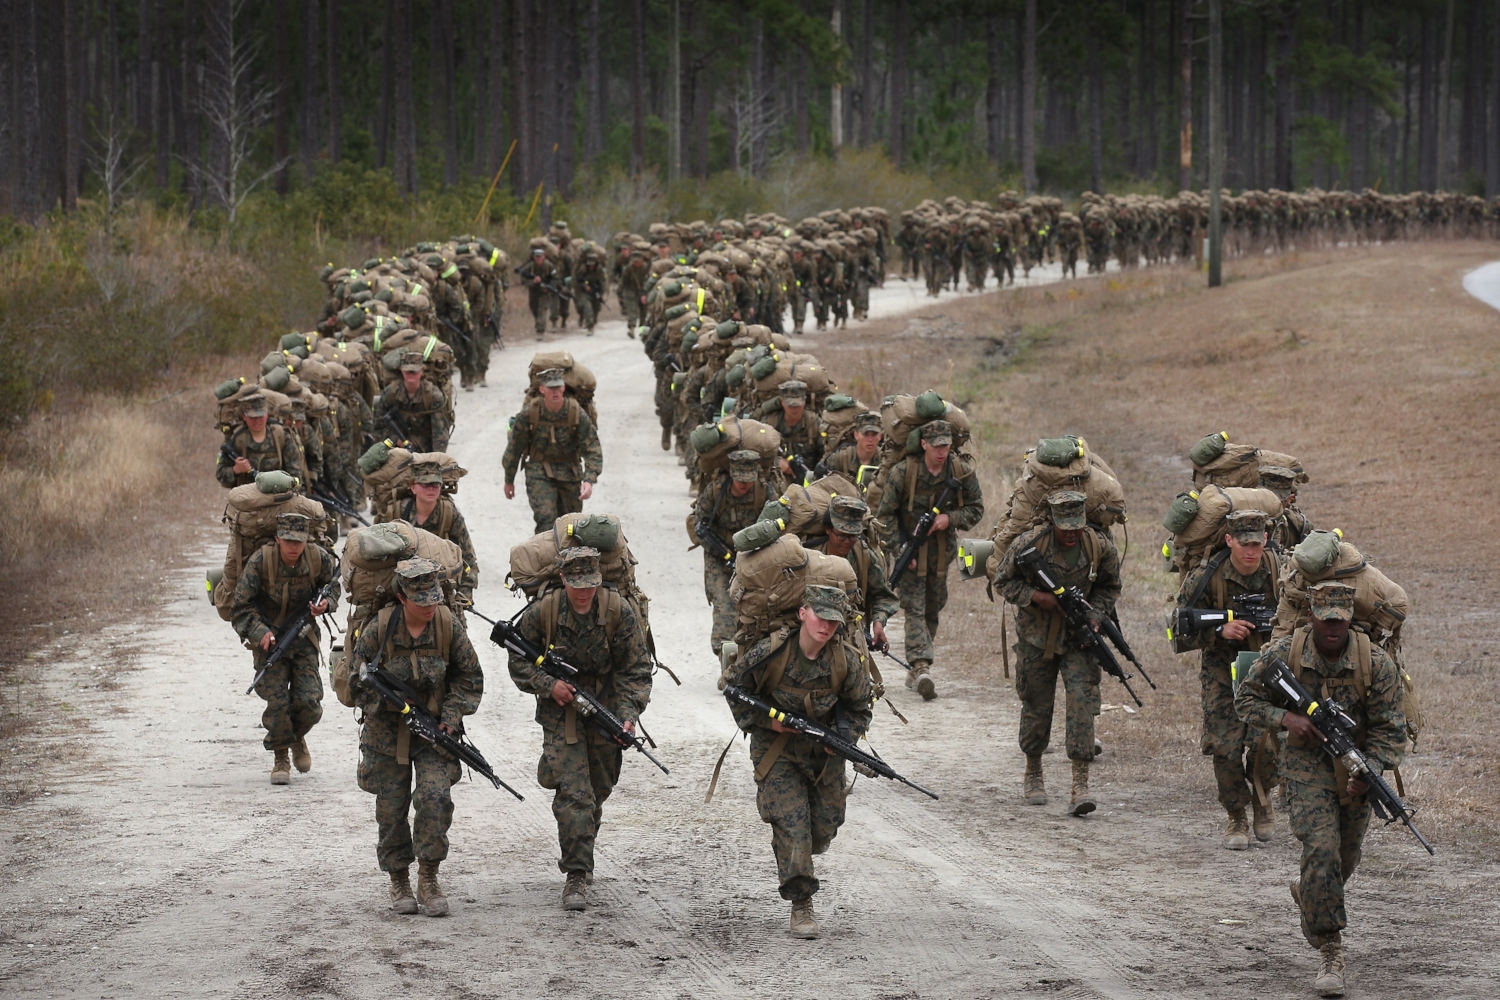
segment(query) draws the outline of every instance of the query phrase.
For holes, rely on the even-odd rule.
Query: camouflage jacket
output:
[[[321,431],[315,419],[295,426],[301,440],[302,456],[307,484],[318,483],[323,477],[324,458],[323,441]]]
[[[862,537],[857,542],[846,558],[855,572],[860,592],[860,612],[868,622],[878,622],[884,625],[900,610],[899,598],[890,588],[882,553]],[[805,547],[823,549],[828,536],[813,536],[804,543]]]
[[[694,504],[694,524],[705,522],[726,546],[733,550],[732,535],[757,521],[767,499],[774,499],[777,494],[773,487],[762,479],[754,484],[751,490],[742,496],[734,496],[728,472],[720,472],[713,481],[704,484]]]
[[[461,732],[464,718],[477,712],[483,693],[483,672],[460,615],[450,615],[451,633],[447,659],[443,658],[438,647],[438,617],[429,622],[419,637],[413,638],[401,619],[398,606],[390,617],[388,645],[379,666],[429,700],[426,707],[433,709],[432,699],[437,695],[434,713],[440,721]],[[364,712],[360,743],[361,749],[394,756],[402,723],[399,712],[359,682],[359,667],[352,671],[351,686],[357,706]],[[373,618],[361,632],[353,653],[356,664],[373,663],[381,642],[377,619]]]
[[[951,522],[945,531],[932,531],[925,549],[929,564],[936,559],[938,567],[944,567],[956,557],[958,533],[969,530],[981,520],[984,510],[982,491],[976,475],[958,456],[950,455],[948,465],[936,475],[929,473],[922,456],[908,456],[894,465],[886,475],[877,518],[881,525],[883,547],[893,556],[900,552],[923,513],[933,506],[945,490],[950,472],[960,483],[958,495],[953,502],[959,504],[946,511]],[[915,463],[915,486],[909,498],[907,485],[911,463]]]
[[[218,455],[215,474],[220,485],[228,489],[253,482],[256,472],[280,470],[306,482],[306,474],[303,467],[301,450],[294,434],[279,422],[268,422],[264,439],[256,443],[245,424],[238,424],[229,435],[228,442],[237,455],[248,459],[254,471],[247,474],[235,474],[232,463],[227,462],[222,452]]]
[[[831,473],[838,473],[860,487],[862,494],[866,492],[878,473],[880,458],[878,450],[868,464],[862,464],[859,459],[855,444],[849,444],[823,456],[823,463]]]
[[[273,625],[278,627],[298,615],[321,588],[331,582],[329,612],[335,611],[341,590],[336,578],[337,563],[333,555],[315,543],[309,543],[295,566],[288,567],[281,563],[278,546],[273,541],[254,552],[247,561],[238,579],[231,609],[231,620],[235,632],[248,644],[257,645]],[[312,574],[312,560],[319,561],[319,572]],[[312,637],[317,635],[315,622]],[[268,565],[274,559],[276,566]]]
[[[1299,678],[1318,698],[1337,700],[1355,722],[1354,741],[1382,770],[1389,770],[1403,763],[1406,737],[1405,718],[1401,708],[1402,684],[1396,665],[1380,647],[1370,643],[1371,675],[1362,698],[1356,680],[1357,635],[1352,632],[1341,656],[1330,662],[1318,651],[1308,630],[1299,630],[1292,635],[1269,641],[1241,682],[1235,697],[1235,711],[1247,725],[1278,733],[1286,709],[1277,705],[1267,680],[1272,656],[1291,664],[1292,643],[1301,643]],[[1305,745],[1289,734],[1281,762],[1281,773],[1288,778],[1330,789],[1334,787],[1334,762],[1319,746]]]
[[[518,468],[523,460],[548,478],[565,482],[596,482],[602,471],[602,451],[597,432],[585,409],[573,398],[565,398],[565,405],[558,412],[549,411],[540,398],[533,398],[512,419],[507,447],[502,459],[506,483],[513,483]]]
[[[1289,555],[1293,548],[1311,534],[1315,527],[1308,516],[1293,504],[1284,508],[1282,515],[1271,523],[1270,537],[1271,547],[1284,555]]]
[[[1013,542],[1003,557],[992,582],[1002,599],[1016,607],[1017,636],[1023,641],[1038,648],[1047,649],[1051,637],[1054,650],[1062,640],[1075,646],[1086,637],[1074,635],[1064,637],[1060,630],[1063,620],[1062,613],[1043,610],[1032,603],[1032,597],[1038,588],[1017,563],[1017,555],[1034,546],[1038,549],[1044,566],[1059,584],[1078,587],[1100,617],[1111,616],[1121,592],[1120,561],[1118,551],[1107,533],[1089,527],[1076,546],[1065,548],[1056,544],[1051,523],[1028,529]]]
[[[403,381],[397,380],[387,384],[375,402],[372,414],[377,436],[390,436],[396,433],[385,421],[385,413],[393,413],[410,436],[413,451],[446,451],[451,431],[446,412],[446,400],[440,389],[425,378],[420,383],[419,397],[413,399],[407,392]]]
[[[1199,566],[1184,577],[1175,604],[1180,608],[1228,610],[1229,598],[1255,594],[1265,595],[1268,608],[1276,608],[1279,600],[1278,575],[1275,568],[1276,556],[1268,550],[1264,553],[1259,567],[1251,574],[1241,574],[1233,565],[1227,549],[1222,549],[1222,562],[1218,554],[1208,562]],[[1182,649],[1203,649],[1211,653],[1204,661],[1227,665],[1242,650],[1259,651],[1267,637],[1254,634],[1239,642],[1227,641],[1210,630],[1178,638]]]
[[[819,419],[811,407],[806,407],[798,423],[794,426],[789,425],[785,411],[777,408],[769,422],[781,435],[782,457],[794,453],[800,457],[810,470],[823,459],[823,442]]]
[[[560,656],[580,672],[575,685],[593,693],[623,721],[636,721],[645,709],[651,695],[653,666],[640,621],[628,603],[614,594],[610,595],[619,602],[619,620],[611,635],[606,623],[600,621],[600,602],[608,592],[601,587],[589,612],[582,616],[574,612],[564,593],[557,589],[532,604],[522,614],[517,626],[522,635],[534,645],[544,648],[550,643]],[[566,711],[550,697],[556,679],[540,668],[512,653],[509,658],[509,672],[518,689],[537,698],[535,719],[545,727],[562,727],[565,723]],[[543,619],[544,605],[550,601],[556,606],[557,622],[551,638],[547,637]]]
[[[426,522],[418,522],[416,511],[416,499],[409,496],[400,508],[399,518],[452,542],[460,548],[464,565],[456,586],[461,595],[470,596],[477,585],[479,574],[477,555],[464,517],[450,497],[440,496],[437,506]]]
[[[800,629],[794,629],[784,636],[779,632],[764,639],[739,656],[727,681],[787,711],[823,722],[835,722],[842,729],[846,722],[851,740],[867,730],[871,722],[874,691],[867,654],[840,631],[813,660],[803,656],[799,646]],[[737,724],[744,732],[770,728],[771,719],[733,700],[729,702]],[[796,735],[790,743],[805,744],[808,738]],[[772,682],[778,669],[781,673],[779,682]]]

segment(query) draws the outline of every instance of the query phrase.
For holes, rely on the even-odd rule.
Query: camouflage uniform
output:
[[[819,890],[819,882],[814,873],[813,855],[824,853],[845,820],[845,760],[827,753],[808,736],[774,733],[766,716],[730,701],[737,725],[750,735],[750,754],[755,767],[758,812],[762,820],[772,826],[772,845],[778,866],[779,894],[786,900],[806,900]],[[779,633],[763,640],[739,656],[728,681],[786,710],[834,725],[854,740],[868,728],[872,715],[873,689],[867,656],[839,632],[813,660],[803,655],[799,646],[800,628],[783,639]],[[842,605],[843,594],[830,587],[808,589],[836,593]],[[779,664],[785,664],[778,682],[771,676]]]
[[[537,780],[542,787],[555,790],[553,812],[557,823],[560,848],[559,869],[565,873],[594,871],[594,848],[604,804],[619,779],[623,749],[583,722],[572,708],[561,707],[550,697],[556,678],[512,653],[508,664],[513,681],[522,692],[536,696],[535,720],[543,727],[543,741]],[[601,589],[587,615],[575,614],[564,592],[557,590],[527,608],[517,625],[524,638],[542,647],[553,645],[580,673],[575,685],[593,693],[622,721],[637,723],[650,698],[652,665],[638,617],[618,594]],[[608,599],[619,604],[619,623],[611,630],[600,619],[600,601]],[[552,635],[545,634],[544,605],[550,601],[555,606],[556,626]],[[597,552],[594,573],[597,581]]]
[[[1038,549],[1044,566],[1059,584],[1079,587],[1099,615],[1111,616],[1121,591],[1119,554],[1108,534],[1085,525],[1079,543],[1067,549],[1056,542],[1052,523],[1027,530],[1007,550],[993,580],[997,593],[1016,608],[1016,691],[1021,704],[1019,746],[1028,757],[1039,757],[1050,743],[1057,677],[1062,676],[1066,698],[1065,748],[1072,761],[1092,761],[1095,750],[1095,719],[1101,708],[1101,666],[1091,652],[1078,648],[1082,637],[1069,633],[1062,613],[1046,611],[1031,603],[1037,587],[1017,565],[1017,555],[1034,546]]]
[[[800,457],[810,471],[822,460],[824,452],[820,421],[811,407],[807,407],[807,386],[799,381],[788,381],[778,388],[782,404],[801,402],[805,405],[800,419],[794,426],[789,423],[784,409],[776,409],[769,422],[780,434],[783,456],[794,455]]]
[[[415,526],[422,528],[458,545],[461,551],[464,567],[456,586],[457,593],[471,604],[473,591],[477,587],[479,569],[476,551],[464,517],[454,501],[449,496],[441,496],[435,509],[426,521],[417,520],[415,497],[408,497],[400,508],[399,518]]]
[[[1176,636],[1178,650],[1201,649],[1200,672],[1202,711],[1201,754],[1212,757],[1219,801],[1229,813],[1241,812],[1250,806],[1255,784],[1267,794],[1278,782],[1275,740],[1266,740],[1264,732],[1250,730],[1236,713],[1230,668],[1241,650],[1260,651],[1266,637],[1253,633],[1244,640],[1234,643],[1212,632]],[[1185,576],[1177,600],[1177,607],[1227,610],[1230,597],[1263,594],[1269,606],[1278,604],[1278,578],[1275,555],[1266,550],[1256,571],[1246,576],[1233,567],[1228,549],[1222,549],[1212,560]]]
[[[951,523],[945,531],[933,531],[917,555],[917,567],[907,569],[897,584],[905,623],[905,655],[914,667],[931,665],[940,614],[948,600],[947,571],[957,555],[957,538],[980,521],[984,511],[981,487],[974,472],[958,456],[950,455],[947,465],[935,476],[928,472],[921,454],[899,460],[886,476],[877,519],[882,525],[884,551],[898,555],[922,513],[929,509],[943,492],[950,474],[961,482],[955,504],[947,512]],[[916,484],[908,497],[907,482],[914,463]],[[947,421],[932,421],[927,427]]]
[[[293,568],[282,563],[278,547],[273,541],[252,554],[238,578],[230,616],[235,631],[254,652],[254,667],[258,671],[266,655],[258,647],[264,636],[297,616],[324,585],[333,580],[329,601],[331,614],[335,609],[340,589],[336,579],[337,560],[325,549],[310,542]],[[266,734],[262,743],[267,750],[284,750],[297,744],[321,718],[323,690],[319,673],[319,634],[315,621],[308,634],[296,640],[256,685],[256,693],[267,703],[262,719]],[[314,560],[319,564],[317,574],[312,574]],[[278,565],[268,566],[273,559]]]
[[[446,451],[452,429],[447,416],[447,402],[440,388],[424,378],[420,385],[418,397],[414,399],[408,393],[403,381],[397,380],[386,385],[374,404],[372,417],[377,435],[394,435],[395,431],[385,422],[385,413],[392,413],[406,430],[410,440],[410,450],[417,452]]]
[[[528,305],[534,321],[534,329],[539,339],[545,334],[549,307],[556,316],[558,295],[544,286],[559,286],[562,278],[555,265],[542,253],[534,253],[529,260],[517,269],[528,294]]]
[[[427,258],[427,264],[440,275],[431,292],[434,316],[437,322],[438,338],[450,346],[461,375],[461,384],[467,386],[477,380],[478,334],[473,321],[469,300],[460,283],[458,265],[435,254]]]
[[[596,430],[586,411],[576,400],[566,397],[563,407],[554,414],[539,397],[531,400],[512,420],[507,447],[502,460],[506,484],[513,484],[517,470],[524,460],[527,498],[532,509],[537,533],[551,530],[558,516],[583,510],[579,489],[581,482],[596,483],[602,470],[602,451]]]
[[[450,786],[460,778],[461,765],[425,742],[411,737],[398,712],[378,695],[359,684],[357,667],[351,682],[358,707],[364,712],[357,777],[359,788],[376,796],[377,856],[382,871],[404,871],[415,859],[426,862],[446,860],[449,846],[448,833],[453,814]],[[460,617],[441,606],[418,638],[414,638],[394,611],[387,622],[389,637],[381,667],[428,699],[427,706],[440,721],[461,732],[464,718],[476,712],[483,694],[483,672]],[[354,653],[356,663],[373,663],[381,642],[379,618],[374,618],[360,634]],[[438,648],[439,616],[447,616],[452,631],[446,660]],[[415,806],[410,823],[407,811]]]
[[[215,477],[222,487],[231,488],[253,482],[257,472],[280,470],[306,482],[299,445],[291,431],[279,422],[267,422],[265,435],[262,441],[256,442],[245,424],[238,424],[228,436],[227,441],[236,454],[249,460],[253,471],[245,474],[235,474],[232,463],[226,462],[222,452],[217,459]],[[261,413],[266,412],[262,402]]]
[[[1298,472],[1281,467],[1267,466],[1260,469],[1260,487],[1272,490],[1282,500],[1283,512],[1271,525],[1269,546],[1284,559],[1290,558],[1291,551],[1316,528],[1310,519],[1294,502]]]
[[[1347,923],[1343,889],[1361,858],[1362,843],[1371,813],[1366,797],[1348,798],[1343,770],[1319,746],[1305,745],[1289,734],[1281,768],[1286,781],[1286,802],[1293,832],[1303,844],[1300,885],[1301,928],[1307,941],[1316,949],[1337,941]],[[1337,700],[1356,723],[1354,740],[1375,766],[1387,771],[1402,764],[1405,746],[1405,720],[1400,706],[1401,682],[1396,665],[1383,650],[1369,642],[1371,672],[1362,692],[1356,677],[1360,636],[1351,630],[1345,650],[1332,662],[1323,657],[1305,627],[1292,635],[1270,641],[1242,681],[1234,705],[1248,726],[1280,730],[1285,709],[1276,707],[1266,679],[1271,657],[1279,657],[1295,669],[1304,685],[1322,698]],[[1310,589],[1314,617],[1352,616],[1354,589],[1330,581]],[[1294,646],[1301,664],[1291,663]]]
[[[757,521],[767,498],[775,496],[775,491],[759,475],[759,454],[749,451],[750,459],[743,459],[728,473],[722,473],[715,480],[704,484],[694,504],[694,525],[703,523],[726,545],[733,549],[733,534]],[[723,559],[715,556],[705,547],[703,551],[705,596],[713,609],[711,648],[717,656],[723,643],[733,639],[736,629],[736,607],[729,590],[734,568]],[[731,475],[754,485],[743,496],[736,496],[731,487]]]

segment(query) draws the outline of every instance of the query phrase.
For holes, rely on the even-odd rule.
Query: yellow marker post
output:
[[[508,151],[490,186],[486,196],[474,220],[474,224],[478,224],[485,212],[499,181],[504,173],[517,146],[518,140],[513,139]]]

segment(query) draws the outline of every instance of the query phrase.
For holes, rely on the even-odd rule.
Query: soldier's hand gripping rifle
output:
[[[789,450],[787,455],[782,458],[790,467],[795,478],[796,484],[805,486],[813,480],[813,472],[808,467],[804,459],[794,450]]]
[[[472,351],[475,348],[471,337],[463,332],[460,328],[446,319],[434,313],[435,318],[455,334],[461,340],[468,350]]]
[[[694,532],[706,552],[732,573],[735,569],[736,561],[736,551],[733,546],[725,543],[707,520],[698,520],[694,526]]]
[[[930,509],[922,514],[898,556],[889,579],[889,586],[894,589],[929,537],[937,516],[946,512],[942,509],[954,500],[962,484],[957,478],[950,476],[946,482],[944,490]]]
[[[495,311],[491,311],[484,320],[484,328],[489,330],[494,337],[496,344],[500,350],[504,350],[505,346],[502,333],[499,313]]]
[[[574,690],[574,703],[578,713],[603,735],[622,747],[633,749],[642,754],[665,773],[671,773],[648,750],[643,739],[625,728],[625,724],[607,708],[599,698],[576,683],[580,672],[550,649],[543,650],[526,639],[515,625],[513,621],[495,621],[469,608],[469,612],[492,624],[491,641],[526,660],[553,677],[567,683]]]
[[[386,410],[383,417],[384,421],[394,432],[396,440],[392,443],[396,446],[409,449],[411,445],[410,437],[408,432],[394,412]]]
[[[1016,564],[1034,585],[1054,595],[1065,617],[1065,631],[1080,637],[1079,648],[1090,651],[1103,670],[1120,681],[1138,706],[1144,705],[1128,683],[1130,675],[1126,673],[1105,640],[1107,635],[1137,668],[1141,668],[1117,627],[1107,616],[1098,615],[1078,587],[1063,586],[1054,580],[1042,564],[1040,554],[1034,546],[1016,555]],[[1156,687],[1142,670],[1142,674],[1151,686]]]
[[[1334,761],[1342,763],[1350,775],[1362,781],[1368,786],[1367,797],[1375,814],[1388,825],[1398,820],[1405,825],[1431,856],[1436,851],[1412,823],[1415,810],[1405,804],[1355,743],[1352,734],[1356,724],[1336,700],[1319,701],[1298,679],[1287,663],[1279,657],[1271,656],[1267,683],[1274,692],[1280,694],[1291,710],[1308,718],[1323,738],[1323,749]]]
[[[232,469],[241,456],[238,453],[228,441],[221,443],[220,450],[220,454],[222,462]]]
[[[443,755],[456,759],[491,782],[497,789],[503,788],[519,800],[524,801],[524,796],[497,776],[481,753],[462,733],[454,735],[443,729],[438,718],[427,709],[423,700],[411,687],[379,666],[385,647],[383,641],[373,663],[361,664],[359,682],[379,694],[385,701],[398,711],[411,733],[434,747]],[[397,625],[400,615],[393,615],[389,628]]]
[[[308,604],[295,618],[288,622],[278,631],[272,628],[276,638],[250,685],[246,690],[246,695],[251,695],[269,669],[287,653],[295,642],[315,627],[315,623],[312,606],[326,602],[339,576],[340,564],[335,556],[330,580],[309,600]]]
[[[817,741],[826,749],[868,773],[898,781],[936,800],[939,795],[899,774],[879,756],[860,749],[855,742],[845,738],[829,728],[796,713],[783,711],[735,684],[724,688],[726,696],[773,720],[782,726]]]

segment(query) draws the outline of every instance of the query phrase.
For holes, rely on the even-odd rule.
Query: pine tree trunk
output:
[[[231,102],[228,69],[230,64],[233,32],[233,0],[208,0],[205,6],[206,18],[206,47],[204,93],[207,106],[228,106]],[[211,178],[225,178],[229,172],[230,164],[229,138],[222,122],[210,120],[208,141],[209,155],[205,173]],[[208,184],[205,194],[214,206],[227,209],[220,184]]]
[[[1437,49],[1434,26],[1431,18],[1424,13],[1421,17],[1421,76],[1418,99],[1418,187],[1425,191],[1432,191],[1436,189],[1437,155],[1437,122],[1436,99]]]
[[[676,181],[681,176],[682,90],[681,39],[681,0],[669,0],[667,98],[668,162],[667,173],[669,181]]]
[[[318,0],[304,0],[303,50],[301,72],[302,79],[299,136],[299,150],[305,171],[310,172],[320,150],[320,134],[319,53],[319,43],[321,36],[321,20]]]
[[[203,165],[203,118],[197,99],[203,89],[202,33],[202,11],[199,3],[185,3],[183,56],[182,65],[184,100],[184,136],[185,176],[191,211],[196,212],[203,205],[203,189],[201,173]]]
[[[603,130],[604,114],[602,105],[605,95],[601,64],[599,39],[601,27],[600,8],[599,0],[587,0],[585,20],[585,66],[586,112],[584,139],[584,160],[591,163],[603,151]]]
[[[1193,93],[1192,82],[1193,30],[1192,10],[1196,0],[1182,0],[1180,27],[1181,87],[1179,93],[1179,190],[1192,190],[1193,129]]]
[[[443,124],[444,184],[450,186],[457,185],[459,177],[457,103],[454,82],[454,40],[452,0],[435,0],[433,8],[433,45],[436,50],[438,101]]]
[[[873,141],[874,132],[875,86],[872,61],[874,42],[874,12],[875,0],[861,0],[861,40],[859,62],[859,125],[857,142],[861,148],[867,148]]]
[[[396,0],[386,0],[381,61],[382,70],[379,74],[381,93],[376,128],[376,169],[384,169],[392,163],[390,142],[392,118],[392,105],[394,86],[394,75],[390,68],[395,65],[397,42],[394,36],[396,28],[395,12]]]
[[[998,165],[1001,158],[1001,134],[1000,130],[1002,58],[997,15],[991,13],[984,18],[988,69],[986,83],[986,153],[991,162]]]
[[[1036,120],[1037,59],[1036,52],[1037,22],[1037,0],[1025,0],[1025,9],[1022,41],[1023,47],[1020,126],[1020,152],[1024,193],[1029,196],[1036,193],[1037,184],[1036,163]]]
[[[645,168],[645,76],[646,70],[645,47],[645,0],[632,0],[632,56],[630,80],[632,124],[631,176],[639,176]],[[752,32],[761,24],[756,18]],[[752,54],[752,65],[755,58]]]
[[[1491,54],[1489,83],[1490,103],[1486,136],[1487,149],[1486,166],[1486,197],[1492,199],[1500,195],[1500,0],[1495,0],[1491,18]]]
[[[0,0],[0,24],[9,25],[11,30],[0,31],[0,216],[16,214],[16,185],[15,152],[18,121],[18,101],[16,67],[14,51],[19,13],[16,8],[29,0]]]
[[[530,76],[529,50],[530,32],[530,0],[516,0],[512,6],[513,27],[509,37],[512,44],[510,63],[510,87],[511,121],[513,137],[517,142],[511,173],[514,189],[518,196],[528,195],[533,185],[532,173],[531,124],[533,115],[528,103]]]
[[[1274,100],[1274,158],[1273,171],[1275,187],[1289,192],[1294,186],[1293,169],[1292,128],[1295,109],[1293,85],[1293,61],[1295,45],[1295,10],[1282,7],[1275,31],[1276,53]]]
[[[1086,31],[1088,67],[1089,115],[1089,139],[1091,164],[1090,181],[1091,191],[1103,193],[1103,69],[1100,54],[1099,29],[1096,16],[1090,16]]]
[[[890,155],[893,162],[899,167],[904,164],[907,150],[906,118],[905,110],[907,97],[907,59],[908,25],[907,0],[895,0],[893,12],[891,70],[891,102],[889,112]]]
[[[326,26],[327,101],[328,111],[327,138],[330,163],[337,164],[342,160],[342,103],[341,86],[343,69],[341,56],[340,33],[345,28],[340,19],[340,0],[325,0],[327,13]]]
[[[415,110],[413,88],[413,67],[410,41],[413,35],[411,0],[395,0],[393,73],[394,81],[394,114],[395,122],[393,159],[397,189],[402,195],[415,196],[418,191],[416,160]]]
[[[1443,189],[1449,183],[1449,149],[1451,134],[1450,84],[1452,69],[1453,36],[1455,23],[1455,0],[1448,0],[1444,30],[1442,56],[1439,72],[1437,115],[1437,136],[1435,142],[1434,169],[1434,189]]]
[[[754,130],[750,147],[750,170],[753,176],[764,176],[768,163],[768,152],[765,119],[767,113],[766,100],[764,26],[762,18],[752,18],[751,27],[750,83],[749,105],[753,114]]]
[[[280,162],[286,161],[289,145],[289,95],[285,83],[288,73],[287,32],[275,29],[272,33],[272,75],[276,88],[273,100],[273,161]],[[286,0],[272,0],[272,23],[279,26],[286,24]],[[274,183],[276,192],[283,195],[288,191],[289,177],[288,168],[284,166],[277,172]]]
[[[508,4],[497,1],[484,8],[488,13],[487,91],[486,136],[488,144],[484,172],[493,177],[504,161],[509,148],[509,138],[505,114],[506,102],[506,32],[505,15]]]
[[[81,157],[80,133],[82,117],[80,105],[79,44],[79,0],[63,0],[61,28],[62,36],[61,55],[62,95],[64,106],[62,121],[63,152],[61,165],[62,208],[68,212],[76,211]]]

